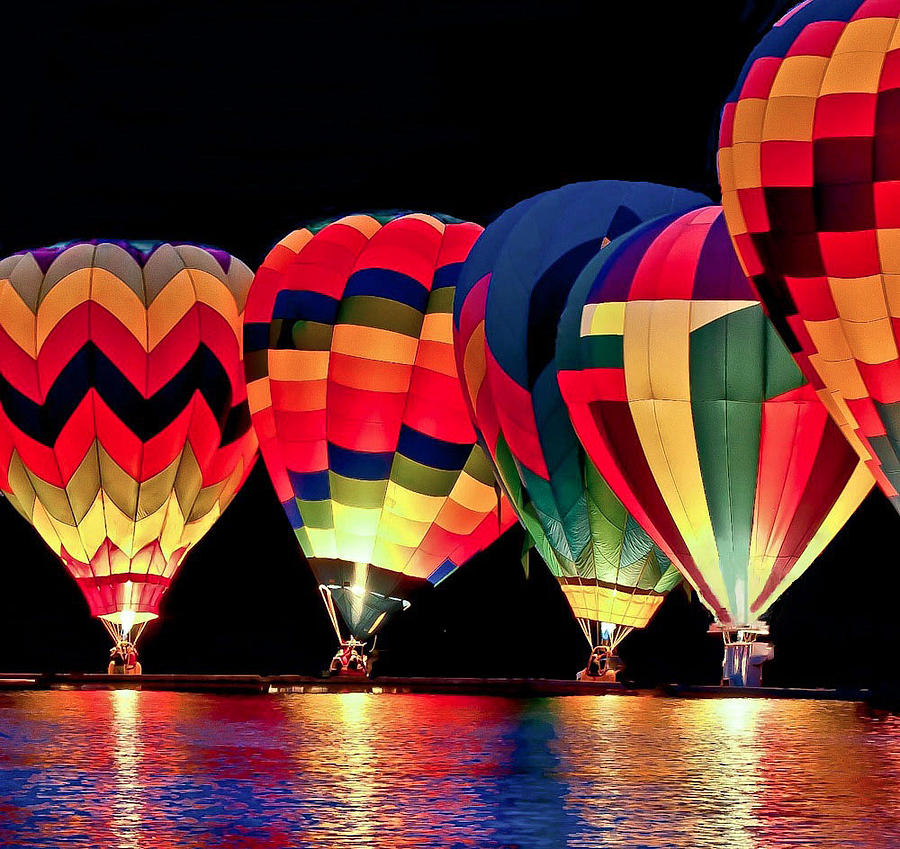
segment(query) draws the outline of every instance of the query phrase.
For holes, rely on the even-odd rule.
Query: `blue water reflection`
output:
[[[443,847],[550,849],[562,847],[878,847],[900,846],[900,718],[875,718],[856,706],[837,703],[718,700],[687,701],[634,697],[521,700],[438,696],[338,695],[247,697],[116,691],[0,694],[0,846],[81,847],[329,847]]]

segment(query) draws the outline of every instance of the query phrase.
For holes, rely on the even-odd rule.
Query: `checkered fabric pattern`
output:
[[[813,0],[799,5],[780,20],[750,56],[722,113],[718,162],[726,221],[745,272],[751,277],[777,329],[834,418],[887,495],[900,510],[900,363],[897,338],[900,315],[900,0]]]

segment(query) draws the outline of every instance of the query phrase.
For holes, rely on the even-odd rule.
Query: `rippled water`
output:
[[[683,700],[615,696],[527,700],[436,696],[343,694],[251,697],[117,691],[0,694],[0,845],[104,847],[355,847],[479,847],[711,847],[900,846],[900,717],[874,718],[858,707],[839,703],[747,700]]]

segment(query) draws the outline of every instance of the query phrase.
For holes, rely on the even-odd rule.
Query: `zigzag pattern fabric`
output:
[[[253,272],[226,252],[190,244],[92,241],[67,243],[17,254],[0,261],[0,489],[61,559],[84,593],[92,614],[127,627],[157,617],[160,600],[188,551],[225,510],[252,468],[257,448],[246,401],[241,342],[242,314]]]
[[[709,202],[703,195],[653,184],[602,181],[569,185],[521,202],[491,223],[468,257],[460,278],[454,310],[457,358],[471,412],[501,480],[541,556],[558,580],[577,618],[629,627],[645,627],[667,593],[682,581],[677,569],[631,517],[586,456],[571,425],[557,382],[555,347],[557,324],[576,276],[610,239],[661,213],[694,207]]]
[[[291,233],[273,248],[256,275],[248,300],[244,338],[250,410],[271,479],[300,544],[320,581],[333,589],[336,602],[355,636],[363,639],[373,633],[417,582],[439,583],[516,521],[512,510],[497,493],[491,467],[477,443],[463,398],[452,349],[452,304],[459,267],[482,230],[479,226],[427,214],[359,214]]]
[[[683,571],[721,625],[751,627],[778,597],[811,564],[872,488],[874,481],[795,364],[765,314],[734,253],[720,207],[709,207],[679,215],[664,216],[620,237],[587,266],[576,283],[560,325],[557,353],[560,386],[574,425],[588,453],[626,507]]]

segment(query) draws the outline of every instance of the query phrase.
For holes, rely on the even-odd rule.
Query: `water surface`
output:
[[[545,849],[564,847],[878,847],[900,846],[900,717],[874,717],[858,706],[828,702],[742,700],[684,700],[615,696],[525,700],[421,695],[367,695],[219,696],[128,691],[0,693],[0,846],[65,847],[291,848],[450,847]]]

